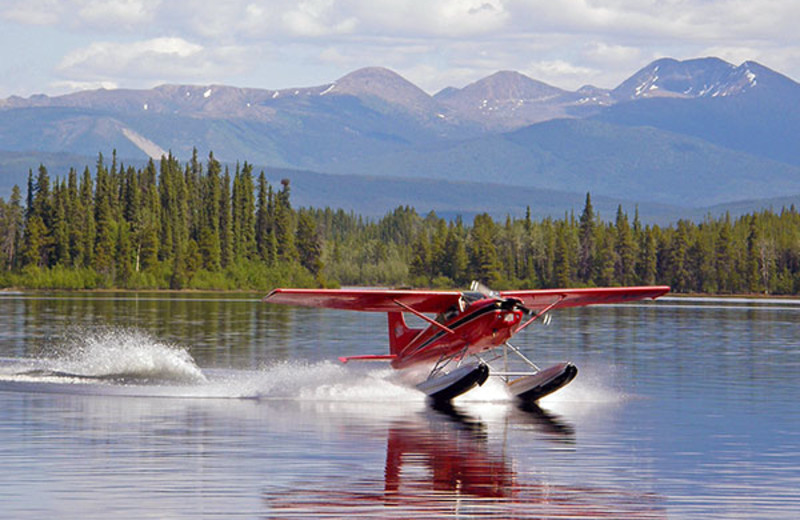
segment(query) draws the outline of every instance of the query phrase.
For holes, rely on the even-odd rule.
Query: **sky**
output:
[[[0,0],[0,98],[41,93],[53,95],[94,88],[149,88],[162,84],[225,85],[271,89],[325,85],[363,66],[382,66],[392,69],[431,94],[447,86],[462,87],[500,70],[514,70],[558,87],[573,90],[587,84],[610,89],[652,61],[666,56],[678,59],[715,56],[737,65],[749,59],[800,81],[800,1],[785,0],[235,0]]]

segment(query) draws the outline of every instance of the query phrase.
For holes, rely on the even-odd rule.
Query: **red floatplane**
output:
[[[668,286],[649,286],[604,288],[492,291],[473,281],[470,291],[331,289],[275,289],[262,300],[271,303],[345,310],[388,313],[389,354],[342,357],[341,361],[389,361],[395,369],[404,369],[421,365],[430,367],[426,378],[416,386],[436,402],[446,402],[485,382],[490,375],[503,378],[512,394],[524,403],[532,403],[569,383],[577,374],[577,367],[566,361],[542,370],[509,342],[510,338],[538,320],[549,317],[547,313],[556,309],[599,304],[617,303],[656,298],[668,292]],[[412,314],[428,323],[427,328],[411,328],[406,324],[405,313]],[[523,370],[514,370],[509,364],[509,354],[522,365]],[[502,361],[502,369],[496,368]]]

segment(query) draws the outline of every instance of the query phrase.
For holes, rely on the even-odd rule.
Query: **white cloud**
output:
[[[93,26],[108,26],[132,28],[142,24],[150,22],[161,0],[90,0],[83,3],[77,13],[81,20]]]
[[[490,34],[503,28],[509,20],[509,14],[502,0],[441,0],[437,1],[423,0],[354,0],[347,2],[349,14],[357,19],[363,34],[411,38],[418,37],[437,37],[454,38]]]
[[[23,0],[15,1],[11,0],[0,13],[4,19],[26,25],[52,25],[57,23],[61,17],[61,10],[63,6],[58,0]]]
[[[0,17],[27,25],[51,25],[74,31],[88,29],[104,31],[129,30],[140,27],[151,22],[161,6],[162,0],[6,0],[7,6],[0,11]]]
[[[207,79],[220,78],[241,68],[241,49],[229,47],[210,48],[178,38],[158,38],[128,43],[106,42],[96,42],[84,48],[73,51],[66,55],[58,66],[58,73],[68,81],[110,81],[119,78],[138,83],[150,83],[164,81],[178,81]]]
[[[447,0],[432,11],[432,18],[435,22],[439,33],[451,36],[461,35],[486,34],[501,28],[508,22],[508,14],[500,0]]]
[[[590,68],[574,65],[564,60],[545,60],[532,63],[527,68],[535,75],[546,75],[551,77],[556,76],[586,76],[594,71]]]
[[[351,33],[357,26],[356,17],[338,16],[334,9],[335,5],[334,0],[305,0],[300,2],[283,14],[282,20],[291,33],[303,37],[319,37],[334,34],[344,34]]]
[[[434,94],[446,87],[452,86],[459,88],[463,87],[486,76],[485,71],[479,71],[466,67],[450,67],[444,68],[429,64],[420,64],[398,70],[402,75],[430,94]]]
[[[610,44],[603,42],[594,42],[587,45],[583,55],[594,63],[604,65],[630,64],[632,62],[640,61],[642,56],[642,50],[638,47],[624,45]]]
[[[221,3],[201,0],[6,0],[0,14],[3,18],[26,24],[56,24],[72,30],[88,27],[111,32],[136,27],[152,34],[164,34],[165,30],[192,40],[200,36],[267,39],[296,35],[304,37],[323,37],[339,34],[379,35],[400,37],[431,36],[455,37],[480,34],[499,36],[510,33],[605,34],[609,39],[683,37],[692,41],[712,38],[753,37],[769,38],[779,35],[796,40],[796,20],[800,18],[800,3],[781,0],[558,0],[402,0],[227,0]]]
[[[795,25],[800,16],[800,3],[781,0],[229,0],[220,3],[200,0],[3,0],[0,19],[18,26],[42,25],[62,36],[48,53],[63,53],[43,62],[60,64],[41,76],[56,74],[54,81],[110,81],[127,86],[145,84],[159,79],[174,82],[239,82],[266,87],[323,84],[362,66],[383,65],[403,73],[428,91],[475,80],[501,69],[517,70],[562,88],[576,88],[587,82],[610,88],[655,57],[671,56],[679,59],[714,54],[735,63],[752,58],[796,78],[800,77],[800,37]]]
[[[204,47],[186,41],[180,38],[157,38],[153,39],[126,44],[110,42],[97,42],[84,49],[79,49],[66,55],[59,65],[60,69],[65,70],[79,68],[88,65],[101,65],[105,67],[119,68],[128,66],[132,63],[147,57],[186,58],[201,51]]]
[[[110,90],[120,88],[117,83],[110,81],[74,81],[64,80],[62,81],[55,81],[50,86],[58,92],[71,92],[83,90],[88,90],[105,89]]]

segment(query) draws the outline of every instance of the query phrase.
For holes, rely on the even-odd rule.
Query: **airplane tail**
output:
[[[391,355],[399,355],[405,348],[417,335],[421,329],[410,329],[406,323],[402,312],[388,312],[389,343]]]

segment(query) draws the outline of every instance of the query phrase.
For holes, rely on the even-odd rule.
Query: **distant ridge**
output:
[[[334,95],[351,95],[357,97],[362,97],[366,96],[380,99],[390,104],[399,106],[414,112],[435,111],[435,104],[430,96],[421,89],[398,74],[388,69],[380,67],[370,67],[360,69],[344,76],[331,85],[325,92]]]
[[[800,194],[800,84],[752,60],[736,66],[716,57],[685,60],[662,58],[647,65],[612,90],[586,86],[572,92],[555,87],[514,71],[501,71],[462,87],[448,87],[432,96],[390,69],[375,67],[362,68],[324,85],[273,90],[216,85],[164,85],[144,90],[125,89],[84,91],[62,96],[11,97],[0,101],[0,151],[31,157],[54,153],[88,157],[115,149],[120,159],[142,161],[168,151],[185,160],[193,150],[212,150],[221,161],[246,160],[269,167],[376,178],[408,179],[424,185],[419,179],[494,184],[602,197],[693,209],[754,199],[772,199]],[[13,162],[15,170],[0,170],[0,184],[10,186],[38,164]],[[482,207],[480,189],[471,200],[461,199],[466,206]],[[352,197],[368,197],[371,193],[355,192]],[[380,197],[391,207],[390,196]]]
[[[573,102],[575,98],[574,94],[530,78],[518,72],[510,71],[501,71],[468,85],[462,89],[448,88],[436,94],[434,98],[452,112],[473,121],[486,121],[490,127],[507,129],[566,115],[562,105]]]

